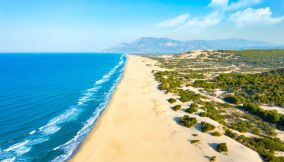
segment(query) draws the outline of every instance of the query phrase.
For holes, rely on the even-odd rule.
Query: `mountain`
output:
[[[283,48],[284,46],[281,46],[270,43],[265,42],[248,40],[242,39],[234,39],[212,40],[200,40],[182,41],[165,38],[142,37],[141,38],[129,43],[123,43],[111,48],[104,50],[104,52],[108,52],[131,53],[149,53],[153,54],[154,53],[179,53],[194,50],[223,49],[223,50],[228,49],[236,50],[241,49],[254,49],[258,48],[262,49],[273,48]]]

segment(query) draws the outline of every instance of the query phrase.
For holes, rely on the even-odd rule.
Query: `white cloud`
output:
[[[229,0],[211,0],[210,4],[208,5],[211,7],[217,9],[226,11],[231,10],[235,10],[244,8],[259,4],[263,2],[265,0],[240,0],[230,3],[229,4]]]
[[[200,31],[200,30],[214,26],[220,23],[222,19],[222,18],[218,12],[214,12],[202,17],[192,17],[192,18],[187,14],[180,15],[172,19],[166,20],[157,24],[156,25],[156,26],[164,28],[170,28],[178,31],[179,30],[187,30],[187,29],[195,32]]]
[[[271,25],[280,23],[284,20],[284,16],[280,17],[272,17],[272,13],[269,7],[264,8],[256,9],[249,8],[242,11],[239,11],[235,13],[230,16],[229,20],[233,22],[238,26],[240,27],[256,25]]]
[[[230,10],[234,10],[248,7],[262,3],[264,0],[240,0],[238,1],[237,1],[228,5],[227,9]]]
[[[201,17],[189,19],[188,20],[185,24],[180,27],[196,31],[214,26],[220,23],[222,19],[222,17],[216,12],[214,12],[210,14],[203,17]]]
[[[210,4],[209,5],[210,7],[217,8],[226,8],[228,4],[229,0],[211,0]]]
[[[187,13],[185,14],[183,14],[171,19],[166,20],[157,24],[158,27],[176,27],[185,23],[189,17],[189,14]]]

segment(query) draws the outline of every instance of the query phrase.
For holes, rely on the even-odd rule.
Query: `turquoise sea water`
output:
[[[121,78],[127,57],[122,54],[85,54],[81,53],[63,54],[26,54],[0,54],[0,161],[64,161],[70,158],[92,127],[98,117],[107,105],[113,91]]]

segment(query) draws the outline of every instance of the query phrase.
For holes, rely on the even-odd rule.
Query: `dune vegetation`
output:
[[[184,53],[179,55],[150,57],[158,62],[159,70],[153,72],[156,80],[160,83],[158,88],[167,94],[169,93],[176,97],[169,99],[170,104],[174,101],[178,100],[183,104],[175,106],[174,110],[182,110],[189,115],[181,116],[179,122],[186,127],[193,129],[195,124],[199,124],[202,132],[207,132],[217,138],[223,134],[254,150],[260,154],[264,161],[284,161],[284,157],[280,156],[284,151],[284,140],[280,134],[284,134],[284,113],[279,110],[284,109],[284,50],[244,50],[240,51],[228,50],[221,50],[217,51],[195,51]],[[215,124],[198,120],[192,116],[197,115],[202,119],[208,118],[223,125],[217,129]],[[219,143],[215,151],[222,152],[227,152],[230,148],[227,147],[226,143]],[[213,161],[217,158],[214,155]]]

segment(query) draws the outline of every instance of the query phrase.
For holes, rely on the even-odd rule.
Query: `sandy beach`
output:
[[[157,89],[158,83],[155,81],[152,73],[154,61],[141,57],[129,55],[124,76],[115,93],[109,105],[91,132],[84,141],[77,153],[71,160],[74,162],[86,162],[90,161],[97,162],[187,162],[208,162],[211,156],[217,156],[216,161],[231,161],[238,162],[251,161],[255,162],[262,161],[258,154],[254,151],[223,135],[220,137],[213,136],[208,133],[201,133],[198,125],[194,128],[187,128],[178,124],[177,119],[186,113],[182,111],[173,111],[170,104],[167,101],[169,94],[165,94]],[[229,150],[227,153],[218,153],[215,149],[216,145],[222,142],[226,142]],[[202,118],[198,116],[194,116],[200,121],[206,121],[220,127],[218,123],[208,118]],[[201,140],[196,144],[191,144],[190,140]],[[198,134],[197,138],[192,134]]]

